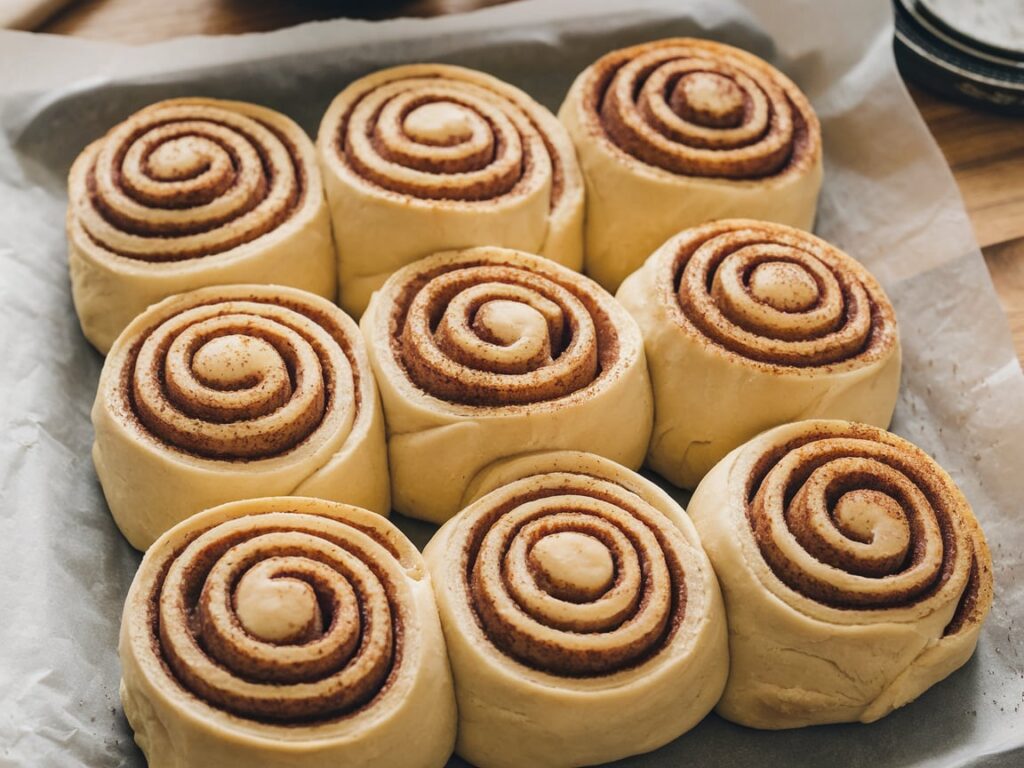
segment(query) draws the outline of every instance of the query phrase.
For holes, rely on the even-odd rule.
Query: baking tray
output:
[[[620,763],[629,766],[725,765],[1018,766],[1024,764],[1024,648],[1018,632],[1024,610],[1024,535],[1017,520],[1024,493],[1024,384],[1008,331],[951,175],[898,76],[892,53],[893,21],[888,1],[770,0],[687,2],[676,0],[539,0],[431,20],[318,23],[269,34],[213,39],[189,38],[139,48],[10,32],[0,34],[0,420],[0,691],[0,766],[143,766],[118,702],[117,634],[121,605],[139,559],[113,526],[91,465],[89,413],[102,361],[79,332],[70,297],[63,229],[66,169],[85,144],[146,103],[173,96],[200,95],[256,101],[292,115],[311,134],[332,97],[351,80],[380,67],[415,61],[444,61],[482,69],[520,86],[554,110],[577,72],[610,49],[671,35],[699,35],[741,46],[772,61],[802,85],[822,119],[827,174],[815,230],[870,266],[897,306],[904,348],[904,378],[893,429],[933,453],[965,490],[992,543],[997,583],[996,603],[971,662],[916,702],[873,725],[838,725],[782,732],[758,732],[710,716],[691,732],[656,752]],[[422,545],[431,527],[399,519],[399,524]]]

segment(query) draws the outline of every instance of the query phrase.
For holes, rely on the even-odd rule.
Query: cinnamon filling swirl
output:
[[[148,262],[174,262],[218,254],[255,240],[281,226],[303,202],[308,176],[294,142],[279,129],[226,104],[168,102],[141,110],[104,137],[86,177],[86,193],[77,203],[77,212],[85,231],[95,244],[122,257]]]
[[[847,609],[885,609],[911,605],[933,595],[956,574],[972,573],[951,626],[962,624],[961,614],[969,613],[970,594],[977,594],[977,531],[969,512],[962,509],[951,483],[924,453],[876,428],[852,424],[840,434],[810,434],[765,454],[757,463],[747,490],[747,517],[762,556],[778,578],[796,592],[825,605]]]
[[[690,324],[697,333],[723,349],[753,361],[782,366],[817,367],[857,360],[863,362],[878,359],[891,350],[897,341],[895,312],[876,281],[848,256],[815,236],[781,225],[741,220],[706,225],[680,237],[670,279],[683,322]]]
[[[498,260],[461,262],[416,277],[401,292],[392,314],[393,342],[398,356],[411,380],[422,390],[445,401],[478,406],[520,405],[556,400],[587,388],[609,368],[618,351],[617,333],[595,290],[579,279],[561,282],[554,276]]]
[[[730,46],[699,40],[668,40],[613,52],[595,63],[591,89],[587,95],[587,106],[610,141],[626,154],[645,163],[678,175],[739,179],[761,179],[809,165],[818,142],[818,122],[804,96],[786,77],[763,61]]]
[[[360,407],[358,366],[344,329],[311,307],[226,291],[221,301],[206,301],[183,309],[143,333],[127,358],[122,373],[123,408],[143,432],[161,444],[196,456],[225,460],[251,460],[277,456],[294,449],[326,426],[339,430],[351,423]]]
[[[157,580],[150,599],[155,650],[179,684],[206,704],[242,717],[279,724],[304,724],[341,718],[366,706],[387,689],[402,662],[403,624],[408,620],[400,557],[381,534],[332,518],[282,511],[242,517],[194,534],[185,546],[171,557],[163,577]]]
[[[555,210],[561,197],[564,177],[564,161],[526,105],[518,102],[510,92],[489,89],[483,80],[462,80],[455,69],[447,67],[437,74],[420,73],[364,87],[366,91],[355,94],[340,121],[335,151],[357,176],[384,190],[419,199],[474,203],[521,195],[546,183],[551,184],[550,207]]]
[[[572,473],[553,473],[543,476],[543,486],[481,513],[468,534],[463,553],[466,594],[485,634],[498,649],[528,666],[560,676],[588,677],[612,674],[644,662],[670,643],[686,612],[686,592],[682,566],[685,541],[667,518],[629,490],[610,482]]]

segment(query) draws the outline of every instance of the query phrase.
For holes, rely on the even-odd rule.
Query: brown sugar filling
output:
[[[217,231],[255,209],[279,180],[267,159],[267,149],[252,135],[238,127],[204,117],[200,122],[232,131],[250,145],[258,155],[261,163],[259,183],[256,188],[240,205],[220,216],[190,223],[173,223],[134,218],[110,205],[97,190],[94,165],[89,171],[86,180],[89,203],[113,227],[134,236],[160,241],[167,248],[145,253],[131,252],[104,242],[93,232],[85,232],[96,245],[126,258],[154,262],[175,262],[219,254],[253,241],[283,225],[304,202],[308,182],[306,170],[292,141],[272,125],[250,118],[272,134],[285,148],[294,172],[295,186],[289,189],[285,205],[244,231],[218,238],[209,247],[189,249],[175,247],[175,238]],[[132,143],[154,129],[191,119],[184,117],[143,124],[115,154],[114,178],[124,193],[136,202],[151,209],[183,210],[209,204],[234,187],[237,179],[239,158],[235,150],[215,136],[195,130],[169,136],[164,142],[195,135],[216,144],[233,158],[234,171],[212,180],[210,184],[180,196],[154,196],[146,193],[123,176],[120,165]],[[198,167],[190,174],[172,179],[162,178],[161,181],[181,181],[199,175],[205,168]],[[149,168],[149,159],[159,146],[151,146],[145,153],[143,168]]]
[[[255,514],[251,530],[217,539],[187,563],[183,614],[175,614],[173,627],[162,624],[159,606],[170,565],[182,556],[189,542],[208,531],[197,531],[168,558],[149,598],[152,646],[167,675],[189,694],[211,706],[254,721],[283,726],[325,724],[347,718],[370,706],[391,687],[402,665],[406,622],[410,620],[409,608],[400,604],[399,591],[384,568],[344,534],[348,524],[336,520],[336,532],[313,531],[298,520],[294,528],[263,524]],[[327,566],[334,578],[359,586],[343,564],[320,552],[275,544],[274,536],[293,532],[310,535],[343,549],[365,564],[376,579],[368,587],[382,590],[388,606],[388,625],[382,628],[388,641],[382,646],[370,642],[371,633],[363,600],[369,597],[356,591],[363,630],[351,643],[330,648],[322,655],[315,654],[303,665],[283,664],[275,659],[274,644],[235,644],[213,632],[207,619],[209,608],[206,580],[210,571],[240,546],[263,536],[268,543],[258,555],[241,565],[232,592],[247,571],[276,558],[289,557]],[[299,649],[332,632],[339,608],[323,598],[329,591],[321,576],[313,576],[300,565],[284,576],[307,581],[317,593],[323,615],[322,625],[294,644]],[[228,675],[228,683],[208,681],[172,650],[168,633],[185,633],[207,660]],[[337,675],[353,664],[364,663],[366,673],[342,686],[328,686],[318,695],[296,697],[290,694],[289,686],[315,684]],[[391,543],[377,532],[352,526],[391,549]],[[258,697],[246,693],[243,685],[249,683],[264,686]],[[236,615],[231,622],[247,635]],[[280,687],[280,695],[274,696],[274,686]]]
[[[795,591],[823,604],[842,609],[875,609],[904,607],[931,597],[972,557],[973,544],[964,530],[964,520],[972,513],[954,504],[955,495],[946,488],[947,480],[924,453],[887,439],[884,431],[863,425],[850,424],[843,434],[810,433],[766,452],[757,462],[748,480],[746,516],[763,558],[778,578]],[[903,556],[886,562],[871,560],[871,553],[855,547],[831,551],[814,542],[818,534],[809,528],[809,512],[830,518],[839,533],[852,543],[858,541],[833,518],[836,500],[850,492],[879,493],[894,505],[908,522],[909,543]],[[845,571],[877,580],[876,591],[850,593],[820,579],[797,563],[789,561],[777,543],[769,525],[770,504],[779,504],[775,489],[782,487],[783,516],[787,527],[811,558]],[[907,572],[920,564],[925,552],[923,517],[932,516],[937,524],[941,561],[903,590],[894,589],[886,579]],[[803,499],[802,492],[811,477],[823,467],[837,467],[854,459],[858,468],[878,466],[878,470],[866,474],[862,471],[840,472],[824,498]],[[798,450],[811,457],[788,475],[781,474],[780,461]],[[813,510],[801,510],[799,506],[811,504]],[[972,593],[969,585],[964,595]]]
[[[804,97],[770,65],[713,42],[680,39],[635,46],[608,54],[593,65],[590,85],[583,104],[593,123],[612,144],[629,156],[647,164],[678,175],[741,180],[765,179],[806,168],[820,142],[818,123]],[[754,110],[755,101],[766,105],[763,111]]]
[[[479,515],[462,545],[461,557],[464,564],[464,594],[482,631],[497,648],[526,666],[564,677],[593,677],[613,674],[645,663],[671,643],[686,614],[687,596],[679,540],[669,532],[672,522],[627,490],[617,486],[609,493],[594,485],[595,477],[576,475],[580,482],[561,483],[515,497]],[[582,512],[570,502],[557,506],[549,505],[521,521],[499,544],[503,558],[519,536],[528,536],[527,547],[531,549],[547,536],[570,531],[587,535],[607,546],[615,566],[613,579],[595,593],[568,595],[552,588],[531,564],[531,576],[540,589],[551,596],[578,605],[601,599],[624,581],[630,554],[639,559],[639,589],[621,609],[599,617],[593,626],[552,622],[537,607],[518,599],[505,566],[500,584],[487,584],[479,562],[485,537],[502,517],[530,502],[563,495],[602,500],[616,508],[613,514]],[[650,609],[656,589],[668,589],[665,611],[658,614],[647,632],[622,644],[613,643],[609,648],[582,650],[559,643],[559,632],[544,639],[525,629],[529,622],[537,622],[571,636],[607,634],[622,630]],[[498,592],[512,596],[516,613],[512,618],[498,612],[490,596]],[[627,530],[619,516],[643,527],[657,544],[652,548]],[[656,585],[651,575],[654,560],[663,561],[669,576],[667,584]],[[607,534],[609,527],[623,537],[618,542]],[[628,542],[627,549],[621,549],[622,541]],[[523,533],[531,525],[535,531]]]
[[[163,366],[167,351],[176,336],[160,340],[155,373],[160,385],[159,399],[155,402],[140,401],[138,359],[142,344],[170,318],[164,318],[159,325],[140,334],[126,360],[121,372],[122,412],[133,421],[137,430],[169,448],[202,458],[232,461],[252,461],[282,455],[299,447],[314,435],[329,413],[341,405],[336,401],[337,374],[330,362],[327,351],[299,325],[282,325],[298,335],[318,356],[322,378],[312,383],[317,391],[309,406],[295,420],[284,423],[282,429],[256,436],[248,436],[243,429],[246,420],[274,413],[285,405],[297,382],[294,366],[288,366],[287,381],[291,386],[277,398],[248,414],[243,410],[221,416],[205,411],[200,404],[184,401],[168,383]],[[220,301],[265,304],[269,307],[283,307],[311,319],[326,332],[348,360],[352,376],[355,419],[359,418],[361,403],[361,375],[359,360],[345,331],[328,316],[312,307],[286,300],[276,300],[261,296],[226,293]],[[218,331],[218,335],[238,334],[267,341],[281,354],[285,364],[293,354],[275,334],[275,328],[282,318],[274,318],[259,328],[244,321]],[[240,425],[237,436],[223,439],[187,430],[181,426],[184,417],[213,423]],[[180,312],[219,304],[213,299],[184,308]],[[213,313],[213,317],[236,313],[226,306],[222,311]],[[253,319],[269,320],[256,314]]]
[[[855,362],[866,364],[890,354],[898,339],[894,309],[874,279],[854,259],[823,241],[790,228],[764,223],[744,222],[731,229],[729,224],[709,225],[704,233],[696,232],[681,244],[665,280],[671,280],[682,321],[708,343],[755,363],[819,370]],[[763,299],[752,286],[752,275],[763,266],[802,278],[799,290],[780,279],[779,295]],[[800,292],[811,293],[808,302],[788,305]]]
[[[549,402],[589,387],[614,364],[619,352],[618,334],[613,321],[594,292],[580,281],[563,282],[520,266],[497,261],[464,262],[419,275],[400,291],[391,314],[393,353],[410,378],[421,390],[448,402],[488,407]],[[547,318],[544,352],[514,364],[504,363],[497,351],[508,345],[497,340],[490,329],[479,321],[481,309],[496,301],[522,304],[542,315],[547,308],[555,313]],[[472,290],[472,298],[461,301]]]
[[[468,93],[460,97],[448,94],[434,96],[428,95],[410,101],[398,115],[399,124],[389,126],[422,148],[458,146],[462,140],[436,141],[425,138],[412,138],[404,130],[401,120],[417,107],[440,101],[454,103],[477,114],[490,127],[491,137],[486,149],[455,158],[432,155],[414,155],[388,143],[382,134],[380,122],[386,103],[379,105],[366,125],[352,125],[353,113],[363,100],[374,92],[368,91],[353,102],[341,119],[335,146],[338,158],[359,176],[383,190],[418,198],[443,201],[484,202],[521,194],[537,170],[529,135],[519,135],[523,153],[522,162],[502,172],[488,175],[473,185],[457,184],[448,178],[467,173],[485,171],[504,157],[508,147],[498,127],[484,115],[476,111],[473,99]],[[551,162],[552,180],[549,209],[555,210],[562,198],[565,182],[564,159],[529,109],[503,94],[492,94],[500,97],[497,107],[507,114],[512,113],[526,121],[539,139]],[[384,163],[389,163],[434,175],[434,183],[428,186],[411,185],[393,175]],[[353,149],[350,137],[353,131],[362,131],[369,139],[375,153],[374,158],[363,158]],[[446,75],[417,74],[415,79],[435,80],[442,85],[446,82]],[[402,83],[400,79],[379,84],[377,88]],[[465,81],[480,89],[487,87],[479,83]],[[493,108],[497,104],[489,99],[487,105]]]

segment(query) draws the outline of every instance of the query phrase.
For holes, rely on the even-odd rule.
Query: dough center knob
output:
[[[245,631],[262,641],[279,644],[286,644],[304,642],[314,638],[322,632],[322,617],[315,593],[309,585],[299,580],[288,578],[268,578],[248,572],[239,582],[235,595],[236,614]]]
[[[431,102],[415,108],[406,115],[403,125],[405,133],[415,141],[433,144],[448,145],[460,143],[470,138],[472,134],[472,115],[465,107],[449,102]]]
[[[740,125],[743,119],[745,110],[745,98],[742,89],[729,77],[709,72],[694,72],[681,77],[673,90],[670,100],[670,104],[674,111],[685,119],[702,126],[718,128],[734,128]]]
[[[474,329],[492,343],[509,346],[524,338],[544,339],[549,331],[547,321],[542,314],[533,307],[519,302],[504,300],[494,300],[483,304],[478,310],[474,319]]]
[[[607,547],[597,539],[585,534],[571,531],[552,534],[541,539],[535,544],[530,554],[534,563],[541,573],[548,586],[556,597],[573,600],[591,600],[600,596],[611,586],[615,574],[614,561]]]
[[[911,531],[906,515],[897,501],[883,492],[864,489],[848,492],[840,497],[836,504],[833,515],[837,528],[852,539],[871,545],[874,556],[879,559],[888,558],[898,561],[905,557],[911,543]]]
[[[156,179],[167,181],[183,180],[196,177],[211,167],[210,155],[215,146],[206,140],[187,136],[164,142],[154,149],[147,161],[149,174]]]
[[[752,295],[758,300],[782,312],[801,312],[812,308],[819,299],[819,289],[816,281],[802,266],[787,262],[766,262],[756,266],[750,275],[749,286]]]
[[[226,390],[251,387],[263,379],[267,371],[276,366],[282,365],[282,361],[276,349],[263,339],[237,334],[231,334],[212,339],[197,350],[192,361],[193,374],[206,386]]]

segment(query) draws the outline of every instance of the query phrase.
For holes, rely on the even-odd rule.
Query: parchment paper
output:
[[[899,79],[891,53],[891,20],[887,0],[731,1],[537,0],[456,17],[378,23],[337,21],[236,38],[191,38],[138,48],[9,32],[0,33],[0,414],[0,766],[142,766],[119,705],[116,642],[122,601],[139,559],[111,522],[91,464],[89,411],[102,361],[81,336],[70,299],[63,228],[66,172],[77,151],[132,111],[157,99],[183,95],[227,97],[260,102],[292,115],[312,134],[329,100],[351,80],[379,67],[428,59],[477,67],[517,84],[555,110],[575,74],[609,49],[670,35],[699,35],[739,45],[771,60],[803,86],[823,121],[827,173],[816,231],[862,260],[879,276],[897,306],[904,347],[903,386],[894,428],[935,455],[965,490],[992,543],[997,579],[997,599],[973,660],[913,704],[873,725],[832,726],[776,733],[743,729],[711,715],[696,729],[658,752],[623,762],[631,766],[1024,766],[1024,574],[1020,503],[1024,496],[1024,383],[1009,334],[950,173]],[[422,544],[430,526],[399,521]]]

